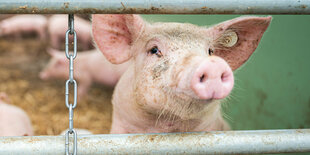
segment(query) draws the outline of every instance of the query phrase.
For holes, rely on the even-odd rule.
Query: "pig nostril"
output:
[[[201,83],[205,81],[205,77],[206,78],[204,74],[200,77],[200,81]]]
[[[222,82],[223,82],[227,81],[228,77],[228,76],[226,73],[222,73],[221,78]]]
[[[221,80],[224,81],[224,72],[221,76]]]

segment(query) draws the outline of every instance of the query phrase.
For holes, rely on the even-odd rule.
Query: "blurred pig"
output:
[[[199,27],[191,24],[175,23],[158,23],[150,24],[146,22],[138,15],[107,15],[92,15],[92,26],[93,36],[98,48],[112,64],[120,64],[131,60],[133,61],[126,71],[120,79],[114,91],[112,100],[113,110],[111,133],[148,133],[171,132],[187,132],[200,131],[223,130],[229,129],[228,124],[224,120],[221,114],[221,110],[220,101],[229,95],[234,85],[234,81],[233,70],[235,70],[248,60],[258,45],[271,20],[271,17],[243,17],[230,20],[208,28],[204,27]]]
[[[86,94],[93,81],[94,82],[102,84],[113,87],[117,82],[122,74],[127,69],[128,63],[123,64],[119,65],[115,65],[106,60],[102,53],[96,49],[91,51],[79,52],[74,62],[74,77],[78,82],[78,97],[79,99]],[[52,57],[45,69],[41,71],[39,75],[42,80],[55,79],[53,78],[60,79],[64,79],[64,80],[69,78],[69,61],[66,57],[64,51],[60,51],[53,49],[48,49],[48,52]]]
[[[50,43],[53,48],[60,49],[61,45],[65,43],[65,34],[68,29],[68,15],[54,15],[49,18],[48,25],[48,31],[50,35]],[[92,48],[91,28],[91,23],[88,21],[83,19],[76,16],[74,18],[74,28],[77,34],[77,38],[78,44],[77,44],[82,50],[86,50],[90,49],[91,46]],[[72,37],[72,34],[68,36]]]
[[[41,38],[39,39],[45,40],[47,36],[46,27],[47,24],[47,20],[45,16],[39,15],[18,15],[2,20],[0,23],[0,36],[6,36],[10,35],[15,36],[21,36],[22,33],[29,33],[34,32]]]
[[[7,104],[8,101],[9,103],[9,99],[8,97],[5,93],[1,92],[0,95],[0,136],[31,136],[33,135],[33,131],[30,119],[29,118],[25,112],[21,109],[15,106]]]

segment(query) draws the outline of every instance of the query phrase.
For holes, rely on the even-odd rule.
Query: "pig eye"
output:
[[[149,50],[149,53],[153,55],[154,54],[155,54],[159,57],[163,56],[161,52],[158,48],[159,47],[155,46]]]
[[[210,56],[215,52],[213,50],[209,48],[208,53]]]

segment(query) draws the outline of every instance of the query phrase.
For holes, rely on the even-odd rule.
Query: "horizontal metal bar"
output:
[[[310,0],[0,0],[0,13],[37,14],[74,14],[78,13],[85,14],[97,14],[101,13],[103,14],[107,13],[120,14],[118,13],[127,14],[127,13],[134,14],[310,14]]]
[[[259,154],[266,153],[277,153],[300,152],[310,152],[310,129],[298,129],[296,130],[270,130],[236,131],[197,132],[195,133],[172,133],[150,134],[140,134],[98,135],[78,135],[78,154],[88,155],[105,154],[251,154],[255,153]],[[1,154],[65,154],[65,136],[34,136],[32,137],[0,137],[0,150]]]

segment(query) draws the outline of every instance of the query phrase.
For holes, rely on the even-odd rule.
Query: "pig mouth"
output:
[[[205,103],[203,104],[208,104],[213,102],[215,99],[212,98],[203,100],[201,101]]]
[[[193,102],[197,104],[208,104],[221,99],[211,98],[205,99],[201,99],[195,96],[194,94],[190,93],[189,94],[184,92],[172,91],[172,92],[176,93],[172,96],[175,98],[179,98],[179,100],[182,100],[184,102]]]
[[[203,99],[195,98],[193,96],[183,93],[177,93],[172,96],[172,103],[176,103],[181,109],[189,109],[189,111],[193,110],[197,112],[201,110],[202,110],[209,105],[218,101],[220,99],[211,98],[207,99]]]

